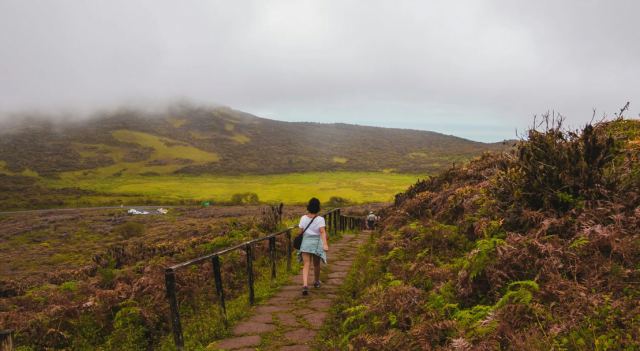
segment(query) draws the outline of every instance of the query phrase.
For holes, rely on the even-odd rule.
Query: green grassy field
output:
[[[47,186],[56,188],[71,187],[119,195],[138,195],[155,199],[172,201],[179,200],[212,200],[218,202],[229,201],[234,194],[249,192],[257,194],[260,201],[267,202],[303,203],[313,196],[325,201],[335,195],[356,203],[392,201],[395,194],[401,191],[418,179],[417,175],[366,172],[313,172],[271,175],[217,176],[181,176],[171,175],[149,176],[93,177],[73,173],[67,174],[56,180],[42,180]]]

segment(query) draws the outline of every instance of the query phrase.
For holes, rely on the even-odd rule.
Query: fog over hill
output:
[[[262,118],[226,107],[200,107],[182,103],[162,110],[125,108],[97,113],[86,119],[79,119],[34,115],[30,118],[21,117],[19,123],[14,122],[4,128],[0,140],[0,171],[11,174],[34,172],[42,176],[52,176],[64,172],[81,171],[86,175],[116,176],[124,174],[156,175],[173,173],[184,174],[265,174],[312,171],[347,170],[416,173],[431,173],[479,155],[483,152],[505,147],[502,143],[488,144],[428,131],[371,127],[347,124],[328,124],[304,122],[285,122]]]

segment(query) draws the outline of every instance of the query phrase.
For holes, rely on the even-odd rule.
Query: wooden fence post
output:
[[[11,330],[0,330],[0,351],[14,351],[13,338],[13,331]]]
[[[221,269],[219,256],[213,256],[212,261],[214,277],[216,293],[219,300],[220,307],[223,315],[225,324],[226,324],[227,320],[226,308],[225,299],[222,280],[221,273]]]
[[[291,233],[291,229],[288,229],[286,233],[286,239],[287,259],[287,271],[290,272],[292,268],[292,248]]]
[[[274,280],[276,279],[276,273],[277,275],[276,268],[276,238],[271,236],[268,240],[269,249],[269,253],[271,266],[271,279]]]
[[[255,301],[254,288],[254,275],[253,268],[252,247],[250,243],[245,246],[246,255],[247,273],[247,280],[249,291],[249,304],[253,306]]]
[[[176,295],[175,272],[174,270],[169,268],[165,270],[165,279],[166,291],[167,297],[169,301],[171,313],[171,318],[172,326],[176,348],[179,350],[184,350],[184,343],[181,325],[180,321],[179,310]]]

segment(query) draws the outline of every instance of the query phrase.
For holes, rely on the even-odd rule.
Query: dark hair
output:
[[[314,197],[309,200],[307,207],[307,211],[310,213],[317,214],[320,210],[320,201],[316,198]]]

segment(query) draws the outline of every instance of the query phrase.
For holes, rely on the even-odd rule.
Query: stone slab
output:
[[[255,309],[255,313],[257,314],[266,313],[271,313],[285,311],[293,308],[295,307],[290,304],[286,305],[267,305],[259,306]]]
[[[281,291],[275,294],[274,297],[277,298],[290,299],[292,298],[301,296],[301,292],[302,290],[301,286],[297,286],[295,287],[296,289],[295,290],[291,290]]]
[[[256,335],[252,335],[248,336],[244,336],[231,338],[219,341],[214,344],[214,347],[218,349],[231,350],[248,347],[257,346],[260,344],[261,340],[260,336]]]
[[[289,346],[284,346],[280,347],[280,350],[283,351],[309,351],[312,349],[307,345],[287,345]]]
[[[327,299],[314,299],[307,304],[308,307],[318,310],[327,309],[331,306],[331,300]]]
[[[315,313],[315,311],[311,309],[305,308],[303,309],[299,309],[294,311],[294,314],[301,316],[308,314]]]
[[[271,315],[272,314],[257,314],[248,319],[249,322],[258,323],[273,323],[273,319]]]
[[[233,330],[234,335],[257,334],[259,334],[274,331],[276,327],[272,324],[254,322],[248,321],[239,323]]]
[[[290,313],[280,313],[276,314],[276,318],[278,318],[280,324],[287,327],[295,327],[299,326],[299,323],[295,315]]]
[[[346,277],[347,273],[346,271],[338,272],[340,271],[336,271],[331,273],[327,276],[331,279],[332,278],[342,278]]]
[[[285,333],[285,337],[289,340],[293,342],[300,343],[306,343],[314,339],[314,338],[317,333],[315,330],[310,330],[302,328],[301,328],[288,332]]]
[[[316,312],[316,313],[305,315],[304,318],[311,326],[314,329],[320,329],[320,328],[324,322],[328,315],[328,313],[324,312]]]

